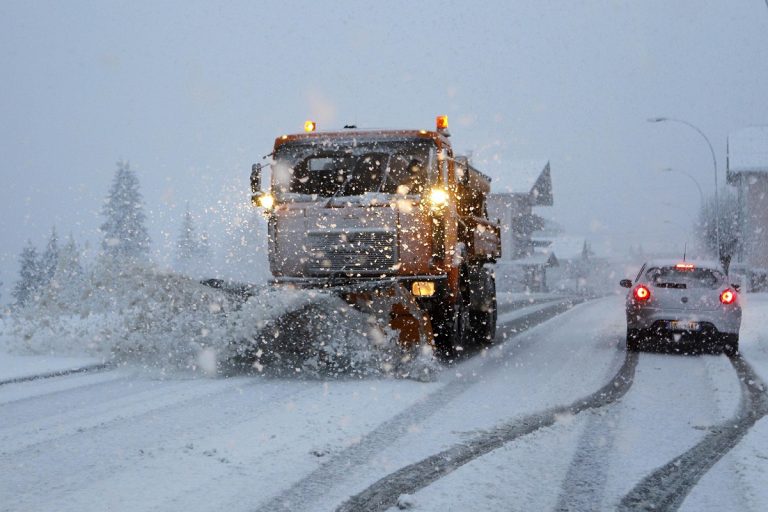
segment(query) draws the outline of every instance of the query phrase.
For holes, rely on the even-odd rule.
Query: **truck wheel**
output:
[[[478,283],[483,295],[483,299],[479,310],[471,310],[470,319],[471,333],[477,341],[479,345],[487,345],[492,343],[496,335],[497,313],[497,306],[495,282],[495,278],[490,270],[484,269],[481,275],[481,282]]]
[[[463,351],[470,339],[470,320],[469,297],[466,286],[462,284],[459,288],[459,296],[454,304],[450,304],[448,294],[434,306],[431,312],[431,317],[435,339],[435,345],[439,354],[448,359],[455,359],[459,352]],[[467,282],[462,279],[463,283]]]

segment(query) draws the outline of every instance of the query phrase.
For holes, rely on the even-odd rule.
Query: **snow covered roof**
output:
[[[564,236],[560,237],[535,237],[535,240],[547,240],[551,242],[548,246],[542,249],[543,251],[556,254],[559,259],[564,260],[577,260],[582,258],[586,240],[582,238],[571,236]]]
[[[764,172],[768,173],[768,126],[756,126],[741,129],[729,135],[728,140],[728,169],[729,179],[731,174],[757,172]]]
[[[547,160],[520,160],[505,162],[495,162],[491,164],[488,170],[493,179],[492,184],[493,193],[505,194],[504,193],[529,195],[533,198],[533,205],[548,206],[553,205],[550,165]]]
[[[534,253],[524,258],[516,259],[511,261],[511,265],[521,266],[548,267],[559,266],[559,261],[553,252],[543,252],[535,251]]]

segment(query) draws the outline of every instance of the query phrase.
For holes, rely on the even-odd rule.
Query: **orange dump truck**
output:
[[[494,274],[491,265],[500,255],[500,226],[488,218],[485,201],[491,189],[491,179],[473,167],[466,158],[453,154],[445,116],[439,116],[436,130],[359,130],[351,126],[339,131],[315,131],[315,124],[307,121],[305,133],[280,136],[274,141],[268,191],[262,191],[262,166],[254,165],[251,176],[253,204],[263,209],[268,221],[270,267],[275,283],[335,290],[349,302],[358,304],[383,299],[390,326],[399,330],[401,343],[427,342],[449,355],[462,346],[494,339],[496,326],[496,298]]]

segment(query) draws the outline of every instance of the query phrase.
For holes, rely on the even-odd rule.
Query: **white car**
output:
[[[656,348],[669,348],[684,344],[701,349],[719,348],[730,354],[738,352],[739,334],[742,314],[737,285],[730,284],[726,273],[720,264],[713,262],[697,262],[657,260],[646,262],[641,268],[634,282],[626,278],[619,283],[624,287],[630,288],[626,301],[627,333],[627,350],[635,351],[650,343]]]

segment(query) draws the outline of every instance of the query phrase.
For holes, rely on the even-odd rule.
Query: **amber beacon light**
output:
[[[448,128],[448,116],[446,115],[441,115],[436,117],[436,126],[438,130],[447,130]]]
[[[311,120],[307,120],[304,124],[304,128],[305,132],[312,132],[316,131],[317,126],[315,122]]]

